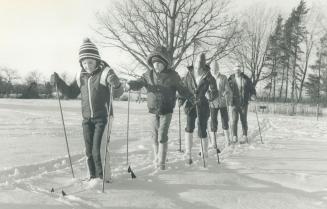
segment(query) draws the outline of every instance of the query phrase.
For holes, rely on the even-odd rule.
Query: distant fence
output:
[[[294,115],[315,116],[319,115],[318,116],[320,117],[324,115],[322,107],[319,107],[319,111],[317,107],[318,106],[315,106],[307,104],[297,104],[293,105],[292,103],[277,103],[257,102],[250,102],[248,109],[249,111],[254,112],[256,107],[258,112],[275,114]]]

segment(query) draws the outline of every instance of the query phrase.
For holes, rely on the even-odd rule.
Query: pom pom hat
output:
[[[89,58],[94,59],[100,61],[101,59],[98,49],[95,44],[91,42],[89,38],[85,38],[83,41],[83,43],[79,50],[79,62],[80,62],[84,59]]]

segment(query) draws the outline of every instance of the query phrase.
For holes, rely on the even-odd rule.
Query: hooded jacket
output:
[[[175,106],[176,100],[176,90],[181,95],[183,95],[186,99],[193,100],[193,96],[184,85],[178,73],[168,68],[167,68],[162,71],[163,72],[157,73],[153,69],[149,70],[142,75],[139,79],[133,81],[129,81],[130,88],[133,90],[138,90],[144,87],[147,89],[147,104],[149,112],[154,114],[163,115],[167,114],[172,113]]]

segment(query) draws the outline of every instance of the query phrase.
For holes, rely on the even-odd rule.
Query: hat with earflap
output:
[[[152,67],[154,62],[160,62],[166,64],[166,66],[170,67],[171,66],[171,62],[169,58],[167,49],[164,47],[163,46],[159,46],[152,52],[148,55],[147,60],[147,64]]]
[[[91,42],[89,38],[85,38],[83,41],[83,43],[80,48],[79,51],[79,62],[80,62],[84,59],[89,58],[94,59],[100,61],[101,61],[101,57],[100,57],[98,49],[95,44]]]

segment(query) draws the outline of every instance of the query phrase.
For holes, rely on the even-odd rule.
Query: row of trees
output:
[[[270,100],[296,103],[303,102],[305,95],[317,102],[322,101],[327,102],[327,30],[323,26],[323,18],[313,8],[308,9],[304,0],[300,1],[298,6],[292,10],[290,14],[284,15],[279,14],[272,9],[257,4],[247,10],[235,12],[230,6],[230,0],[123,0],[118,2],[106,12],[96,14],[98,23],[94,28],[98,35],[99,43],[106,47],[116,47],[128,53],[138,64],[134,67],[121,68],[122,72],[136,77],[140,74],[139,69],[147,70],[148,66],[145,61],[148,54],[157,45],[167,46],[169,55],[173,63],[173,70],[186,69],[186,65],[192,65],[196,55],[205,51],[208,63],[218,59],[220,63],[232,63],[229,67],[240,65],[251,78],[255,86],[259,85],[262,89],[257,88],[258,92]],[[18,75],[2,68],[0,80],[1,95],[11,91],[16,92],[12,84]],[[40,80],[40,75],[36,72],[32,72],[29,79],[25,77],[24,90],[36,84],[42,90],[42,94],[49,94],[51,88],[45,82]]]
[[[326,44],[327,31],[319,31],[318,22],[318,16],[315,12],[310,13],[306,6],[305,2],[301,1],[299,5],[294,9],[285,21],[280,14],[277,18],[273,31],[269,36],[265,53],[264,58],[263,68],[266,68],[267,78],[265,88],[269,91],[268,96],[274,100],[276,99],[287,102],[289,100],[293,103],[301,102],[305,93],[312,99],[316,100],[323,90],[326,98],[327,94],[324,88],[316,87],[326,85],[326,78],[326,66],[323,65],[324,53],[327,49]],[[316,51],[316,58],[318,59],[315,64],[311,65],[313,57],[313,51]]]
[[[7,67],[0,67],[0,97],[27,98],[48,98],[52,97],[53,89],[48,80],[44,79],[42,73],[36,70],[30,72],[24,77],[19,76],[18,71]],[[60,76],[66,81],[68,75],[64,74]]]
[[[266,97],[273,101],[280,101],[296,103],[302,102],[305,94],[313,99],[327,97],[326,82],[326,71],[325,62],[326,40],[327,32],[321,30],[322,17],[319,12],[313,9],[308,9],[304,0],[300,1],[298,6],[292,10],[288,16],[279,14],[273,10],[257,4],[244,12],[238,18],[229,6],[230,0],[172,0],[168,1],[162,0],[155,1],[147,0],[132,0],[119,2],[109,11],[97,15],[99,24],[96,31],[99,35],[100,42],[106,47],[117,47],[131,55],[144,69],[148,68],[145,61],[148,53],[158,44],[167,46],[170,57],[173,61],[173,69],[183,68],[187,65],[192,64],[196,55],[202,52],[206,52],[208,64],[215,59],[220,61],[242,66],[245,73],[249,75],[256,86],[261,82]],[[134,70],[141,67],[125,69],[126,74],[135,75]],[[312,65],[314,51],[318,60]]]

